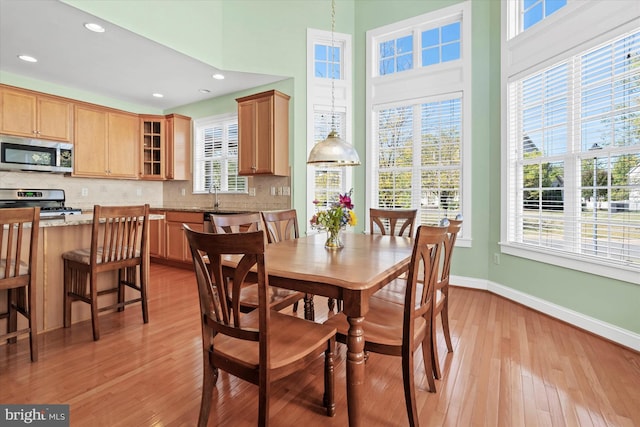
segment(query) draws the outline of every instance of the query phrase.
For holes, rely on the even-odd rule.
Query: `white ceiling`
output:
[[[246,73],[231,72],[218,69],[56,0],[0,0],[0,71],[14,74],[95,93],[119,100],[163,110],[282,80],[285,77]],[[83,27],[86,22],[96,22],[106,28],[106,32],[99,34],[88,31]],[[16,58],[20,54],[27,54],[38,59],[38,63],[29,63]],[[213,80],[212,75],[219,72],[225,75],[225,80]],[[152,93],[163,93],[164,98],[154,98]],[[208,89],[210,93],[202,94],[199,89]]]

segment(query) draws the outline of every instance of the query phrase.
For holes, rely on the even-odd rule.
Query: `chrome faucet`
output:
[[[219,208],[218,193],[219,188],[218,185],[213,182],[212,181],[209,191],[209,193],[214,193],[214,209],[216,212]]]

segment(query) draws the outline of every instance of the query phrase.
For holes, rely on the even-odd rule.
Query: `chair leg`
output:
[[[98,341],[100,339],[98,312],[97,289],[97,274],[93,270],[89,273],[90,287],[90,302],[92,322],[93,334],[94,341]]]
[[[432,319],[431,336],[430,338],[431,358],[433,372],[433,376],[437,379],[441,379],[441,373],[439,363],[436,326],[437,325],[436,318]]]
[[[267,375],[263,373],[260,373],[259,388],[259,400],[258,423],[259,427],[269,427],[269,412],[270,390],[270,381]]]
[[[123,282],[132,280],[128,268],[123,268],[118,270],[117,275],[117,301],[118,305],[117,310],[119,312],[124,311],[125,292],[124,288],[124,284]]]
[[[148,269],[144,262],[139,266],[140,278],[140,291],[142,311],[143,321],[146,325],[149,321],[147,295],[148,273],[149,275]],[[136,267],[132,267],[135,274]]]
[[[8,305],[7,330],[8,333],[15,332],[17,329],[17,312],[16,308],[17,300],[17,289],[8,289],[7,297]],[[7,340],[8,343],[17,343],[17,337],[12,337]]]
[[[327,412],[327,416],[333,417],[335,414],[335,407],[336,409],[334,393],[335,386],[334,375],[334,360],[335,338],[330,338],[327,349],[325,352],[325,361],[324,384],[324,388],[323,403]]]
[[[37,325],[37,320],[36,313],[37,315],[36,304],[36,293],[34,288],[30,285],[28,288],[28,319],[29,329],[30,347],[31,361],[35,363],[38,359]]]
[[[425,336],[422,342],[422,346],[423,362],[425,370],[426,377],[429,385],[429,392],[436,393],[436,387],[434,378],[433,357],[432,347],[433,341],[432,343],[431,337]]]
[[[418,426],[419,424],[416,401],[413,371],[413,352],[409,351],[409,355],[403,355],[402,359],[403,381],[404,385],[405,401],[409,423],[409,426],[414,427]]]
[[[451,340],[449,324],[448,307],[448,296],[447,294],[441,313],[441,318],[443,330],[447,347],[449,353],[453,352],[452,342]]]
[[[63,324],[65,328],[70,327],[71,323],[71,299],[69,295],[71,288],[71,282],[75,273],[71,269],[69,265],[67,260],[65,260],[63,270],[64,268],[64,278],[63,282],[64,286],[63,301],[64,305],[63,310]]]
[[[217,381],[218,375],[218,370],[210,364],[208,351],[203,351],[203,385],[198,423],[198,427],[206,427],[208,422],[210,412],[213,389]]]

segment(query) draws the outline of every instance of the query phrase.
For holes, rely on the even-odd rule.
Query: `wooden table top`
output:
[[[411,238],[379,235],[368,235],[357,233],[342,233],[341,238],[345,246],[337,250],[329,250],[324,247],[326,235],[321,233],[268,245],[266,253],[266,262],[269,275],[308,282],[314,282],[354,291],[377,288],[387,283],[390,276],[397,276],[408,268],[413,244]]]

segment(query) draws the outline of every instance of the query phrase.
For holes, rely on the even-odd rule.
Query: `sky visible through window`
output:
[[[566,5],[567,0],[523,0],[523,30],[525,30],[544,19]]]

